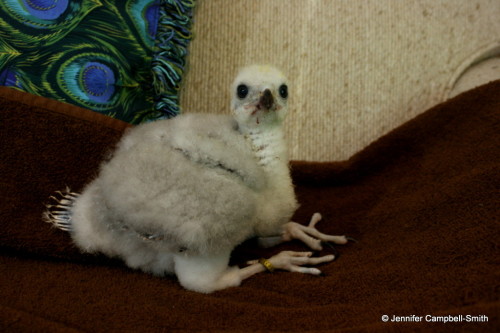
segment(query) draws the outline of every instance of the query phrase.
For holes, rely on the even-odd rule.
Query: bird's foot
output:
[[[307,227],[295,222],[289,222],[283,226],[283,230],[282,239],[285,241],[290,241],[294,239],[300,240],[312,249],[318,251],[322,250],[322,243],[327,242],[325,243],[331,242],[337,244],[345,244],[349,241],[355,241],[353,238],[345,236],[330,235],[324,234],[318,231],[315,226],[322,218],[321,213],[314,213]]]
[[[287,251],[283,251],[278,254],[274,256],[267,260],[270,264],[270,266],[266,266],[267,270],[273,269],[271,270],[278,269],[293,272],[316,275],[320,275],[322,273],[319,269],[312,267],[302,267],[305,265],[316,265],[327,262],[333,261],[336,257],[333,255],[328,255],[321,257],[310,257],[314,254],[311,252],[301,252]],[[256,260],[248,261],[247,264],[256,264],[260,261]]]

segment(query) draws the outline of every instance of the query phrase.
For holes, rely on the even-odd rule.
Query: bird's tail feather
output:
[[[69,188],[67,188],[63,191],[57,191],[54,195],[49,197],[50,203],[45,205],[47,209],[43,214],[42,219],[46,222],[51,224],[55,227],[62,230],[70,232],[72,231],[72,215],[71,210],[73,206],[75,201],[79,197],[79,193],[71,192]]]

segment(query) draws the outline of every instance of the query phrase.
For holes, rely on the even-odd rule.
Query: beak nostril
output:
[[[266,89],[261,96],[260,100],[259,101],[259,105],[260,105],[266,109],[268,110],[271,109],[274,104],[274,99],[272,94],[270,90],[268,89]]]

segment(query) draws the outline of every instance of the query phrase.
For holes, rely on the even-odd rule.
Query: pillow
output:
[[[178,87],[184,71],[186,48],[190,39],[190,27],[194,1],[154,0],[58,0],[5,0],[0,3],[0,85],[9,86],[34,94],[69,103],[123,120],[130,123],[136,123],[174,116],[179,113],[178,100]]]

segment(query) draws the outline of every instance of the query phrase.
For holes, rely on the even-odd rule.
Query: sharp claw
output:
[[[357,240],[352,237],[348,236],[345,236],[345,238],[349,241],[356,243],[359,242]]]
[[[333,253],[334,257],[333,261],[335,261],[340,255],[336,248],[330,243],[328,242],[321,242],[322,245],[326,245],[329,249],[330,248]]]

